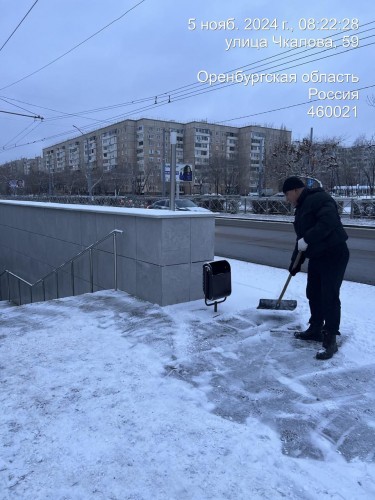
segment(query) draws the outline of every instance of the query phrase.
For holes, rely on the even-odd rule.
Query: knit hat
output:
[[[285,193],[291,190],[305,187],[305,185],[302,180],[298,177],[294,176],[290,176],[292,177],[287,178],[284,182],[282,190]]]

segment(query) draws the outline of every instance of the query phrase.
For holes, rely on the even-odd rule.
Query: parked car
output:
[[[180,211],[203,212],[210,212],[210,210],[199,206],[195,204],[192,200],[188,199],[176,199],[175,204],[176,210]],[[153,209],[159,209],[170,210],[170,199],[163,199],[155,202],[146,208]]]

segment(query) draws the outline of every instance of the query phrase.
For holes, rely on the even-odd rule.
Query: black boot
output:
[[[332,358],[332,357],[338,350],[337,344],[336,341],[336,335],[341,333],[337,332],[330,332],[324,331],[323,334],[323,349],[319,350],[316,355],[316,359],[324,360]]]
[[[302,332],[295,332],[294,335],[296,339],[305,340],[323,341],[323,335],[322,331],[323,325],[319,324],[310,324],[310,325],[307,330],[306,330]]]

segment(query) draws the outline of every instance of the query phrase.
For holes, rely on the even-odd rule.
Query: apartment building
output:
[[[346,147],[338,146],[336,153],[336,163],[340,168],[339,172],[332,172],[331,189],[335,186],[339,192],[341,187],[342,194],[365,194],[373,192],[375,183],[375,146],[370,142],[354,146]]]
[[[275,143],[284,140],[291,143],[291,131],[251,125],[242,127],[212,124],[205,121],[181,122],[144,118],[137,120],[125,120],[79,136],[43,149],[44,169],[50,173],[54,173],[88,169],[92,172],[100,171],[104,174],[121,173],[125,190],[132,193],[137,182],[142,192],[161,193],[163,188],[163,167],[170,162],[170,131],[177,132],[176,160],[178,164],[189,164],[193,171],[193,182],[182,182],[182,191],[189,194],[197,192],[197,186],[201,187],[207,176],[207,170],[215,157],[236,165],[241,173],[241,194],[258,190],[262,177],[262,172],[265,167],[264,162],[265,152],[273,147]]]
[[[5,163],[1,165],[3,172],[7,172],[8,176],[12,175],[16,177],[19,176],[23,177],[25,175],[29,175],[33,171],[35,172],[44,170],[42,157],[38,156],[34,158],[23,158]]]

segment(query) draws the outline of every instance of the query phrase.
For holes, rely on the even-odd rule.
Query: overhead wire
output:
[[[30,110],[15,104],[14,104],[8,99],[0,96],[0,100],[19,109],[20,109],[29,113],[33,113]]]
[[[228,122],[236,120],[241,119],[258,116],[265,114],[276,112],[282,110],[289,109],[321,101],[317,98],[311,100],[285,106],[268,110],[255,113],[238,117],[228,119],[220,121],[215,121],[216,124],[228,123]],[[44,142],[45,140],[49,140],[63,137],[69,135],[71,135],[73,131],[69,130],[71,131],[67,131],[40,139],[39,139],[12,147],[10,148],[6,148],[6,150],[33,144],[40,142]],[[353,89],[353,91],[359,91],[375,87],[375,83],[361,88]]]
[[[6,45],[13,36],[18,29],[29,14],[39,0],[36,0],[25,15],[21,20],[13,31],[7,39],[0,48],[0,53]]]
[[[105,110],[114,109],[125,106],[129,106],[135,103],[146,102],[150,100],[149,98],[145,98],[105,107],[92,110],[87,110],[82,112],[72,113],[67,113],[54,117],[46,118],[45,121],[48,122],[55,120],[73,116],[77,117],[90,119],[94,121],[94,124],[109,123],[120,117],[125,117],[133,114],[137,112],[145,111],[157,107],[163,106],[170,103],[170,96],[167,94],[160,94],[165,96],[164,100],[163,100],[157,104],[153,103],[138,109],[132,110],[125,114],[116,115],[107,120],[99,120],[88,117],[84,117],[79,113],[93,113]],[[175,102],[203,94],[212,92],[231,86],[239,84],[241,82],[235,82],[231,83],[224,83],[216,84],[207,89],[190,91],[177,97],[172,97],[173,102]],[[350,51],[360,49],[370,45],[374,45],[375,42],[363,45],[320,57],[301,63],[286,67],[279,68],[278,71],[292,69],[302,65],[343,54]],[[290,63],[313,56],[311,54],[287,62]],[[263,69],[263,71],[273,69],[282,65],[279,64]],[[38,106],[42,109],[46,109],[52,111],[57,111],[50,108],[45,108]],[[320,52],[324,52],[332,49],[325,49]],[[375,35],[373,35],[364,38],[370,38],[375,36]],[[8,102],[8,101],[0,97],[1,100]],[[274,70],[271,74],[277,73]],[[199,87],[203,87],[201,83]]]
[[[311,103],[320,101],[320,98],[315,98],[317,99],[313,99],[300,103],[289,105],[282,107],[270,110],[254,113],[247,115],[242,116],[215,122],[218,124],[227,123],[231,121],[247,118],[261,115],[269,113],[292,108],[304,105],[311,104]],[[375,87],[375,83],[371,85],[367,85],[367,86],[356,89],[353,90],[357,92],[364,90]]]
[[[172,102],[174,103],[186,99],[208,93],[214,92],[218,90],[240,84],[242,82],[234,82],[230,83],[221,83],[212,85],[208,89],[206,84],[200,84],[199,87],[191,91],[174,95],[163,94],[165,98],[159,98],[158,104],[152,101],[147,105],[133,109],[126,113],[123,113],[113,116],[108,120],[98,120],[96,124],[112,122],[122,117],[124,118],[135,114],[136,113],[147,111],[157,107],[164,106]],[[280,67],[281,64],[274,65],[263,69],[263,71],[273,69],[273,71],[269,74],[274,74],[280,71],[284,71],[325,59],[343,54],[350,51],[364,48],[375,44],[375,41],[361,46],[344,50],[323,56],[318,57],[294,65]],[[311,55],[289,61],[287,63],[292,63],[311,56]],[[47,121],[57,119],[57,117],[52,118],[48,118]],[[115,107],[123,107],[123,105],[119,105]],[[129,106],[132,103],[128,103],[125,105]],[[375,35],[371,35],[373,38]]]
[[[276,58],[280,60],[287,58],[292,57],[299,48],[298,47],[289,49],[283,53],[284,55],[275,54],[266,58],[229,70],[222,74],[228,74],[232,73],[236,71],[243,70],[259,63],[270,60]],[[373,26],[372,28],[368,28],[362,31],[351,29],[344,32],[339,33],[335,33],[322,38],[322,40],[326,40],[331,39],[335,42],[334,37],[346,36],[344,34],[354,30],[356,35],[362,34],[375,29]],[[163,95],[172,96],[180,91],[180,90],[199,85],[199,82],[194,82],[194,83],[185,85],[171,91],[167,91],[161,94],[158,94],[158,96]],[[299,52],[300,54],[311,51],[316,49],[316,47],[309,47]],[[374,21],[370,21],[361,25],[361,29],[367,26],[375,23],[375,19]],[[326,50],[332,50],[337,47],[333,47],[322,50],[323,53]],[[152,99],[151,95],[148,99]]]
[[[73,113],[65,113],[57,110],[53,110],[39,106],[42,109],[47,109],[61,114],[55,117],[51,117],[46,120],[62,119],[68,116],[82,116],[83,118],[92,119],[89,117],[83,117],[82,114],[89,114],[114,109],[121,107],[125,107],[140,103],[151,101],[153,104],[157,104],[157,100],[165,96],[167,100],[173,99],[178,95],[183,93],[183,89],[187,89],[193,87],[203,87],[205,83],[197,82],[196,82],[182,86],[176,89],[167,91],[151,96],[103,107],[91,109]],[[252,69],[259,68],[264,65],[266,61],[277,58],[280,61],[294,56],[299,48],[292,48],[288,50],[281,56],[277,54],[262,59],[227,71],[222,74],[228,74],[262,63],[261,66],[256,66]],[[334,42],[335,37],[345,36],[345,34],[351,31],[355,31],[357,35],[373,30],[375,28],[370,28],[360,31],[352,29],[326,36],[322,40],[332,39]],[[298,55],[315,50],[317,47],[310,47],[298,52]],[[362,28],[375,23],[375,21],[371,21],[360,26]],[[320,53],[330,50],[334,50],[336,47],[327,48],[319,52]],[[216,88],[226,86],[224,83],[214,85]],[[303,57],[309,57],[314,54],[310,54]]]
[[[96,121],[97,119],[89,117],[82,116],[80,113],[70,113],[62,112],[62,111],[47,107],[30,103],[16,99],[8,97],[2,96],[0,96],[0,100],[2,100],[7,103],[23,109],[22,107],[16,105],[9,101],[12,101],[28,105],[29,106],[35,107],[39,109],[50,111],[57,113],[61,113],[60,117],[58,118],[63,119],[67,117],[74,117],[85,118],[89,120]],[[51,119],[52,118],[47,119],[50,121]]]
[[[147,0],[141,0],[136,4],[125,12],[120,16],[109,23],[70,49],[64,53],[48,63],[40,68],[25,76],[12,83],[0,88],[0,90],[3,90],[17,84],[38,73],[44,69],[50,66],[56,62],[72,52],[87,42],[115,23],[121,19],[137,7]]]
[[[47,119],[48,121],[53,120],[63,119],[68,116],[79,116],[86,119],[92,120],[92,118],[81,116],[84,114],[97,113],[97,112],[129,106],[140,103],[152,101],[153,105],[157,104],[157,100],[164,96],[168,101],[172,100],[176,100],[176,96],[182,93],[182,89],[187,89],[190,87],[201,87],[205,85],[200,82],[194,82],[194,83],[183,86],[176,89],[164,92],[156,96],[148,97],[143,98],[94,109],[73,113],[63,113],[55,117],[51,117]],[[262,63],[261,66],[256,66],[252,69],[259,68],[267,63],[265,62],[278,57],[278,61],[292,57],[296,54],[296,48],[291,48],[286,52],[290,54],[280,56],[277,54],[251,63],[225,72],[224,74],[228,74],[231,72],[241,70]],[[337,36],[346,36],[342,33],[335,33],[324,38],[324,40],[329,38],[333,39]],[[315,47],[311,48],[308,48],[298,52],[298,55],[308,52],[315,49]],[[229,85],[223,83],[212,86],[216,89],[227,86]],[[373,30],[375,28],[371,28],[357,32],[356,30],[357,35]],[[361,28],[375,23],[375,21],[371,21],[362,25]],[[321,53],[326,51],[335,49],[336,47],[331,47],[319,52]],[[313,56],[310,54],[302,57],[304,58]],[[355,30],[347,30],[343,33],[347,33]],[[272,66],[268,68],[268,70],[278,66]],[[295,61],[303,58],[296,58]],[[58,110],[50,110],[52,111],[59,112]],[[50,108],[42,108],[46,110]],[[362,39],[368,38],[367,36]]]
[[[186,93],[186,89],[203,86],[202,82],[193,82],[195,83],[188,84],[173,90],[169,90],[162,93],[154,94],[146,98],[140,99],[137,101],[130,101],[112,106],[115,107],[127,106],[139,102],[149,101],[157,105],[157,100],[163,97],[169,100],[175,100],[176,96]],[[264,65],[266,61],[276,58],[280,61],[294,56],[298,48],[292,48],[288,50],[281,56],[277,54],[262,59],[227,71],[222,73],[225,75],[254,66],[258,69]],[[356,31],[356,35],[362,34],[375,29],[374,27],[359,31],[357,30],[348,30],[344,32]],[[324,37],[323,40],[336,37],[345,36],[343,33],[335,33],[335,34]],[[316,49],[316,47],[304,49],[297,54],[299,55]],[[318,52],[321,53],[330,50],[335,50],[336,46],[331,48],[327,48]],[[223,83],[213,85],[217,88],[227,86]],[[363,27],[370,25],[375,23],[375,21],[371,21],[361,26]],[[310,57],[314,54],[310,54],[303,57]],[[87,110],[82,113],[88,113],[92,110]],[[104,110],[107,108],[99,108],[99,110]],[[267,70],[276,66],[273,66],[267,68]],[[367,37],[361,38],[366,40]],[[362,47],[354,47],[358,49]],[[258,63],[262,63],[260,67]],[[319,60],[318,58],[313,61]]]
[[[7,114],[20,116],[43,120],[44,119],[40,116],[33,115],[29,115],[13,112],[12,112],[5,110],[0,110],[0,114],[1,113]]]
[[[161,105],[167,104],[198,95],[215,91],[230,86],[239,84],[241,82],[227,83],[216,83],[208,89],[206,83],[196,82],[195,83],[184,86],[173,91],[169,91],[156,95],[157,99],[153,97],[144,98],[101,108],[97,108],[94,110],[86,110],[81,112],[86,114],[129,106],[139,103],[148,102],[151,103],[145,107],[139,108],[122,116],[127,116],[135,112],[149,110]],[[289,50],[294,52],[286,56],[275,55],[223,73],[225,75],[235,71],[253,66],[252,71],[262,69],[265,71],[279,67],[287,63],[282,63],[267,67],[264,66],[271,63],[265,62],[278,56],[278,62],[284,59],[293,57],[295,54],[294,49]],[[338,52],[335,52],[337,47],[324,49],[318,52],[320,54],[329,50],[333,51],[334,53],[323,57],[320,57],[306,61],[306,63],[315,62],[328,57],[332,57],[353,50],[365,47],[363,46],[352,48]],[[290,60],[287,64],[311,57],[317,54],[317,52]],[[287,67],[281,67],[278,71],[289,69],[303,65],[303,63]],[[296,54],[299,56],[311,49],[305,49]],[[58,117],[51,117],[46,120],[62,119],[64,116]],[[370,28],[360,33],[364,33],[375,28]],[[112,119],[115,119],[123,115],[117,115]],[[363,39],[370,38],[365,36]],[[194,87],[191,91],[187,90]],[[370,35],[371,38],[375,35]]]
[[[69,117],[76,117],[83,118],[96,121],[97,119],[95,118],[84,116],[84,114],[92,113],[92,114],[100,112],[118,108],[120,107],[129,106],[143,102],[149,101],[148,98],[139,99],[131,101],[124,103],[120,103],[99,108],[92,109],[84,111],[74,112],[65,112],[51,108],[35,104],[30,103],[16,99],[4,96],[0,96],[0,100],[3,100],[9,104],[13,104],[10,101],[18,102],[30,106],[45,110],[51,111],[56,113],[60,113],[59,115],[50,117],[46,120],[49,121],[60,120]]]
[[[281,70],[285,71],[289,69],[293,69],[300,66],[332,57],[334,57],[353,50],[361,49],[368,46],[375,44],[375,42],[371,42],[373,43],[365,44],[360,47],[356,47],[332,54],[327,55],[306,61],[302,63],[291,65],[293,66],[283,67],[277,71],[273,71],[269,74],[274,74]],[[231,83],[221,83],[216,85],[211,89],[206,90],[202,91],[194,91],[173,99],[173,103],[174,102],[188,98],[197,95],[199,95],[231,86],[238,85],[242,82],[235,82]],[[275,68],[275,66],[269,68],[265,68],[263,71]],[[294,62],[293,60],[288,62]],[[297,61],[301,59],[296,59]]]
[[[144,111],[165,105],[171,102],[170,94],[172,97],[172,101],[175,102],[206,93],[211,92],[230,86],[239,84],[237,82],[226,84],[220,84],[212,86],[212,88],[201,90],[202,84],[199,83],[199,89],[183,93],[180,89],[186,89],[196,85],[196,83],[180,87],[174,91],[167,92],[158,95],[158,97],[165,96],[161,102],[156,103],[156,98],[152,96],[153,104],[132,110],[125,114],[116,115],[106,120],[98,120],[93,124],[82,128],[91,128],[94,124],[111,123],[120,117],[124,118],[135,113]],[[373,42],[323,56],[279,69],[278,71],[285,70],[293,68],[345,53],[353,50],[357,50],[375,44]],[[116,105],[109,106],[104,108],[96,108],[96,110],[87,110],[83,113],[106,110],[133,104],[150,101],[151,98],[143,98],[136,100],[130,101]],[[273,69],[284,64],[288,64],[320,54],[332,49],[326,49],[289,61],[272,66],[263,70],[269,69]],[[259,115],[293,107],[304,105],[313,102],[313,99],[305,102],[284,107],[248,115],[246,117]],[[248,64],[227,72],[234,71],[244,68],[248,68],[255,64],[262,63],[261,67],[268,63],[263,62],[278,57],[274,55],[259,61]],[[67,135],[70,135],[73,131],[67,131],[32,142],[32,143],[51,139]],[[80,113],[64,113],[64,115],[58,118],[63,118],[67,116],[81,116]],[[291,57],[295,54],[295,49],[290,49],[291,54],[287,56],[283,55],[279,60]],[[58,117],[46,118],[46,121],[57,119]],[[360,33],[364,33],[370,31],[374,28],[370,28]],[[299,55],[311,49],[306,49],[298,53]],[[370,35],[363,38],[364,39],[371,38],[375,35]],[[224,120],[229,121],[241,118],[240,117]],[[365,25],[373,24],[375,21],[371,21]],[[332,36],[338,35],[346,36],[341,33]],[[177,94],[173,97],[173,92]],[[369,87],[362,88],[371,88],[371,84]]]
[[[27,127],[23,128],[20,132],[13,137],[6,143],[1,147],[5,150],[7,146],[20,136],[19,141],[23,139],[33,131],[39,126],[40,126],[41,122],[37,122],[33,121],[35,122],[30,123]],[[17,142],[13,143],[16,147],[17,143]]]
[[[316,99],[312,99],[303,102],[272,109],[238,117],[226,119],[221,121],[215,121],[216,124],[228,123],[228,122],[246,118],[258,116],[265,114],[276,112],[282,110],[298,107],[320,101],[317,97]],[[69,130],[57,134],[32,141],[9,148],[5,149],[14,149],[15,147],[19,147],[33,144],[63,137],[71,135],[73,131]],[[373,84],[352,90],[357,92],[371,88],[375,88],[375,84]],[[82,127],[84,131],[86,127]],[[85,132],[89,134],[89,131]]]
[[[212,92],[235,85],[239,85],[241,82],[235,82],[231,83],[224,83],[213,86],[207,89],[191,91],[174,98],[172,100],[173,103],[193,97],[204,94]],[[157,107],[164,106],[172,102],[166,96],[163,101],[156,104],[152,104],[139,108],[132,110],[127,113],[122,113],[118,115],[111,117],[112,121],[120,118],[124,118],[139,112],[147,111],[151,109],[155,109]],[[368,44],[338,52],[314,59],[290,66],[281,68],[283,71],[301,66],[309,63],[314,62],[336,56],[354,50],[360,49],[375,44],[374,42]],[[108,120],[98,120],[97,124],[108,122]],[[271,74],[276,73],[274,70]],[[266,68],[271,70],[273,68]]]
[[[119,118],[128,116],[138,112],[145,111],[168,104],[172,101],[175,102],[203,94],[213,92],[231,86],[239,84],[241,82],[235,82],[231,83],[221,83],[213,85],[209,88],[204,84],[200,83],[199,88],[188,92],[177,94],[176,95],[165,93],[158,95],[165,97],[155,105],[154,98],[151,99],[151,103],[135,110],[132,110],[127,113],[122,113],[105,120],[94,120],[94,124],[110,123]],[[250,64],[263,63],[253,69],[258,69],[263,67],[263,71],[278,68],[278,69],[269,74],[273,74],[279,71],[283,71],[331,57],[337,56],[350,51],[360,49],[375,43],[375,42],[336,52],[334,48],[334,53],[330,54],[289,66],[280,68],[280,66],[318,55],[316,53],[302,56],[289,61],[264,68],[265,63],[259,61]],[[105,110],[119,108],[137,103],[145,102],[149,102],[151,98],[144,98],[114,105],[81,112],[84,113],[93,113]],[[78,112],[76,113],[67,113],[54,117],[46,118],[46,122],[50,122],[59,119],[63,119],[69,116],[73,116],[90,119],[89,117],[84,117]],[[321,54],[332,49],[325,49],[318,52]],[[374,37],[375,35],[371,35],[363,39]],[[285,59],[285,56],[279,58],[280,60]],[[251,65],[247,65],[240,68],[248,67]],[[304,49],[300,54],[305,52]],[[288,57],[292,57],[291,53]],[[84,127],[89,128],[90,126]]]

